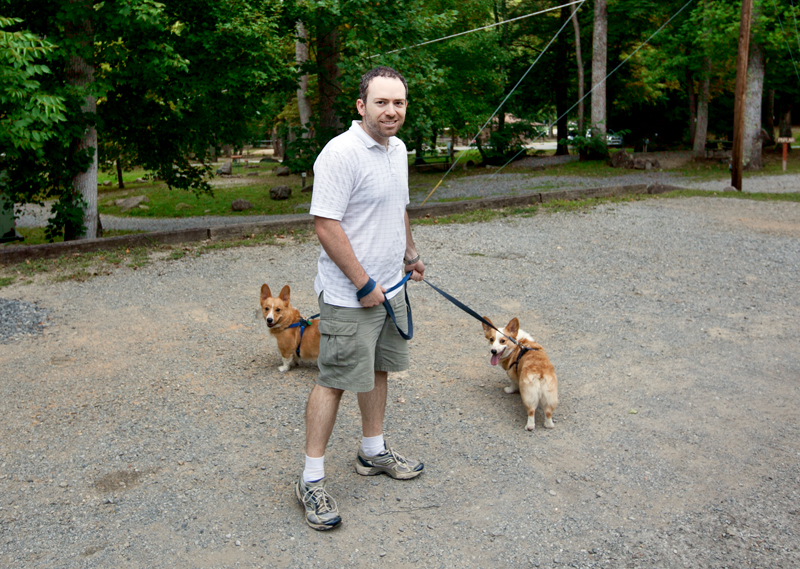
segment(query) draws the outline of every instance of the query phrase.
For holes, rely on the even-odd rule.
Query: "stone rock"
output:
[[[174,209],[177,211],[188,210],[192,209],[192,206],[188,204],[182,202],[177,204],[176,204]]]
[[[135,196],[128,198],[114,200],[114,205],[119,207],[122,212],[127,212],[145,202],[149,202],[149,197],[141,195],[143,196]]]
[[[221,167],[217,169],[216,173],[218,174],[216,175],[231,175],[232,171],[232,162],[224,162]]]
[[[102,183],[103,186],[111,186],[112,184],[111,180],[107,180]]]
[[[275,169],[275,174],[278,176],[289,176],[290,172],[289,168],[284,166],[280,166],[276,168]]]
[[[259,176],[259,172],[250,172],[246,174],[248,175],[246,176],[255,177]]]
[[[270,195],[273,200],[283,200],[288,199],[291,195],[291,188],[282,184],[281,186],[276,186],[270,189]]]
[[[738,192],[738,190],[734,187],[729,185],[723,189],[723,192]]]
[[[624,168],[629,169],[634,166],[634,158],[625,150],[621,150],[616,152],[611,155],[611,166],[615,168]]]
[[[244,211],[253,207],[249,201],[242,199],[237,199],[232,202],[231,207],[233,211]]]
[[[137,178],[133,181],[140,183],[143,183],[147,181],[145,179],[140,177],[141,178]]]
[[[313,192],[313,184],[305,187],[300,191],[304,193],[309,193]]]
[[[645,159],[638,157],[637,157],[633,159],[633,168],[635,169],[642,170],[646,169],[646,165],[647,161]]]

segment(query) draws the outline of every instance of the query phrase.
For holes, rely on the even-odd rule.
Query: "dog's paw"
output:
[[[531,431],[535,430],[535,422],[534,417],[529,417],[525,428],[527,431]]]
[[[282,365],[278,368],[280,372],[286,372],[291,368],[287,365]]]
[[[554,423],[551,417],[550,419],[546,419],[544,423],[545,428],[550,429],[554,428]]]
[[[504,388],[504,392],[508,394],[512,394],[518,392],[519,388],[516,386],[508,386]]]

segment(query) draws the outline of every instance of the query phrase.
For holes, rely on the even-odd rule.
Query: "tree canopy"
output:
[[[57,200],[51,234],[68,233],[87,206],[75,189],[77,179],[97,156],[97,149],[85,143],[87,129],[96,129],[101,162],[122,161],[147,168],[175,189],[208,192],[211,158],[221,147],[269,137],[277,126],[289,144],[286,163],[297,170],[308,170],[321,146],[354,119],[359,76],[374,65],[389,65],[403,73],[409,84],[409,113],[400,137],[421,156],[445,130],[471,140],[488,121],[487,131],[479,139],[484,157],[508,155],[526,138],[562,117],[561,129],[577,120],[576,34],[566,20],[575,8],[582,49],[583,72],[590,78],[594,3],[587,2],[529,17],[531,13],[562,6],[552,0],[431,0],[229,0],[128,0],[124,1],[62,0],[40,3],[9,0],[0,11],[0,169],[7,173],[2,191],[17,203]],[[707,136],[724,137],[730,135],[740,0],[607,0],[607,128],[630,131],[632,140],[648,138],[664,147],[705,144]],[[800,38],[797,33],[800,7],[789,0],[755,0],[758,7],[752,40],[765,50],[764,98],[774,102],[768,122],[800,100]],[[302,94],[312,113],[305,125],[301,123],[296,94],[300,76],[306,76]],[[308,60],[296,63],[294,47],[299,43],[308,47]],[[75,62],[86,64],[85,78],[75,81]],[[507,97],[494,120],[489,119]]]

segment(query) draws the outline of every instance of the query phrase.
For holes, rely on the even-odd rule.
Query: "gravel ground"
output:
[[[391,375],[385,435],[402,453],[426,461],[426,474],[411,482],[357,476],[352,466],[360,435],[356,398],[344,397],[326,461],[330,490],[338,499],[344,523],[334,532],[317,533],[306,526],[290,487],[302,469],[305,402],[316,373],[309,365],[281,375],[279,355],[255,313],[260,284],[292,286],[292,301],[305,314],[316,312],[312,284],[319,246],[314,242],[223,250],[173,261],[158,260],[136,271],[124,268],[84,283],[49,282],[0,288],[1,297],[38,305],[54,322],[40,333],[0,346],[0,415],[0,567],[70,567],[363,567],[368,563],[407,567],[764,567],[800,567],[800,405],[798,343],[800,339],[800,204],[700,198],[661,199],[602,206],[588,213],[541,214],[480,224],[415,226],[415,238],[428,266],[427,278],[501,324],[514,316],[546,348],[561,381],[554,430],[524,431],[526,416],[518,395],[504,394],[505,374],[491,366],[480,325],[421,283],[410,287],[416,326],[410,371]]]
[[[0,298],[0,343],[6,343],[19,339],[24,336],[37,335],[41,334],[49,319],[49,311],[38,307],[36,303],[24,302]]]

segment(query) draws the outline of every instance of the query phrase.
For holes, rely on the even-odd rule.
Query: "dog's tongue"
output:
[[[491,359],[491,365],[495,366],[498,364],[499,360],[499,354],[492,354]]]

